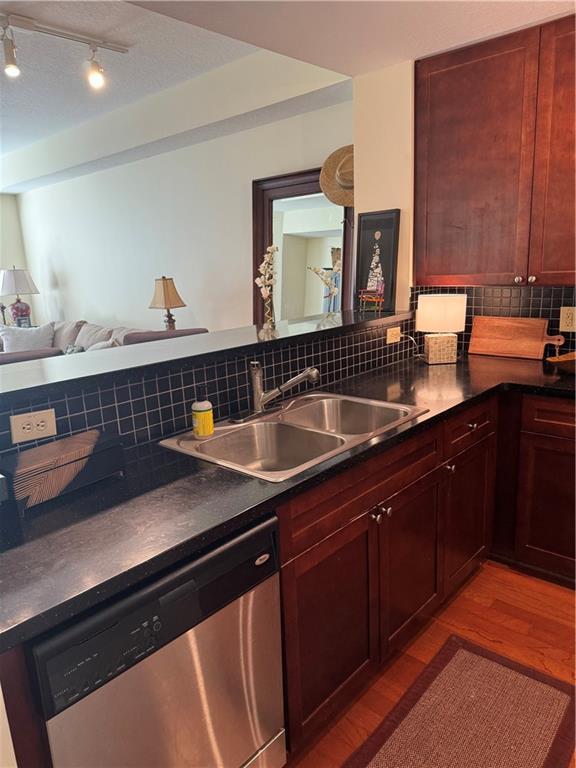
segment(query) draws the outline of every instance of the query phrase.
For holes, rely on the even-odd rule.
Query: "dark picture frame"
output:
[[[398,252],[400,216],[400,208],[358,214],[357,236],[356,275],[354,295],[354,308],[381,313],[395,311],[395,298]],[[380,265],[380,270],[371,270],[376,255]]]

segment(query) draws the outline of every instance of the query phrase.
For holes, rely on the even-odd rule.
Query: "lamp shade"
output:
[[[416,317],[416,331],[439,333],[450,333],[463,331],[465,327],[467,294],[420,294],[418,298]]]
[[[155,284],[154,293],[149,308],[166,309],[182,307],[186,306],[179,294],[174,284],[173,278],[168,278],[164,276],[155,280]]]
[[[26,269],[11,269],[1,270],[0,275],[0,296],[5,296],[25,294],[38,294],[39,292],[30,275]]]

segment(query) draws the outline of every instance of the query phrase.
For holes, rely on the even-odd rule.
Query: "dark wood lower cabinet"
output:
[[[379,664],[378,630],[378,526],[366,512],[321,542],[283,566],[281,570],[285,648],[287,708],[290,749],[294,751],[318,731],[374,673]]]
[[[402,645],[420,629],[442,601],[442,579],[441,514],[448,481],[444,468],[440,468],[386,500],[380,507],[381,551],[380,565],[381,583],[381,644],[383,657]]]
[[[449,483],[446,501],[444,505],[444,588],[446,596],[452,594],[470,575],[479,565],[486,552],[489,535],[489,525],[492,517],[494,496],[496,438],[492,435],[454,457],[445,465],[445,470],[449,477]]]
[[[521,436],[517,502],[516,558],[521,563],[573,579],[575,564],[575,501],[574,440],[523,432]]]

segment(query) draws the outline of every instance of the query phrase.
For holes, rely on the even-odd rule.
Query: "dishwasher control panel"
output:
[[[95,635],[49,659],[45,665],[46,677],[44,682],[48,689],[42,691],[44,702],[48,705],[52,715],[56,715],[61,711],[103,685],[153,652],[161,645],[162,619],[159,611],[146,615],[133,615],[100,631]]]

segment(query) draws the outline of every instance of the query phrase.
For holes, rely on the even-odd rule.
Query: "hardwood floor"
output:
[[[574,681],[574,592],[570,589],[519,573],[499,564],[488,561],[448,605],[438,613],[431,623],[382,674],[371,686],[297,764],[299,768],[340,768],[349,755],[366,739],[393,707],[451,634],[456,634],[512,659],[566,681]],[[574,757],[570,768],[576,768]]]

